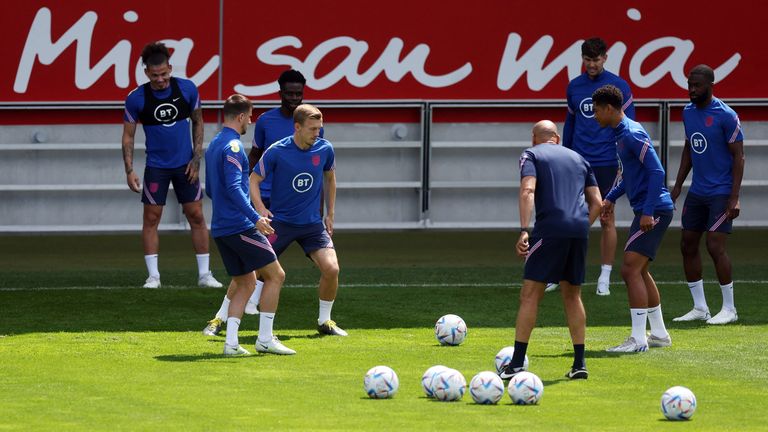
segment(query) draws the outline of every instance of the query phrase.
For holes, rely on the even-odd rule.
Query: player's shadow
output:
[[[161,355],[153,357],[157,360],[165,362],[186,362],[207,361],[211,360],[216,361],[232,361],[237,360],[237,361],[260,358],[264,355],[255,354],[244,356],[226,356],[220,353],[205,353],[207,354],[187,355]]]

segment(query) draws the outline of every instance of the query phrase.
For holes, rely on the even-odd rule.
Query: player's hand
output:
[[[189,183],[193,183],[197,182],[199,175],[200,160],[194,157],[188,164],[185,171],[185,175],[187,176]]]
[[[672,200],[674,204],[679,196],[680,196],[681,192],[681,188],[680,186],[676,186],[670,191],[671,199]]]
[[[266,217],[262,217],[257,221],[256,226],[257,230],[264,235],[270,235],[274,233],[274,229],[270,226],[271,219],[270,219]]]
[[[127,183],[130,189],[131,190],[137,193],[141,193],[141,183],[137,175],[134,171],[131,170],[126,176]]]
[[[520,232],[520,236],[516,244],[516,252],[519,257],[524,258],[528,255],[529,243],[529,235],[526,231]]]
[[[333,230],[334,218],[333,214],[329,214],[324,217],[324,223],[329,236],[333,236]]]
[[[652,215],[643,215],[640,219],[639,224],[641,231],[646,232],[652,230],[656,222],[655,221]]]
[[[733,197],[728,200],[727,214],[729,219],[736,219],[740,214],[740,203],[738,197]]]
[[[611,215],[613,215],[614,211],[614,203],[606,199],[602,201],[601,208],[601,213],[600,217],[601,221],[606,221],[610,219]]]

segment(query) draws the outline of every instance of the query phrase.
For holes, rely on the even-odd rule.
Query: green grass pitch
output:
[[[678,253],[679,231],[671,228],[651,271],[660,283],[663,311],[674,346],[634,355],[611,355],[603,350],[622,341],[629,333],[627,297],[616,266],[610,297],[596,297],[593,283],[584,285],[583,297],[587,313],[587,381],[568,382],[563,376],[570,366],[572,353],[559,294],[546,294],[529,347],[530,369],[542,378],[546,389],[539,406],[512,406],[506,394],[498,406],[476,406],[468,393],[460,402],[442,403],[424,397],[419,378],[428,367],[439,363],[460,370],[468,381],[481,370],[492,370],[495,352],[513,342],[522,264],[513,254],[514,232],[457,232],[339,233],[334,237],[342,267],[340,294],[334,308],[334,319],[351,334],[348,338],[318,337],[315,330],[317,273],[294,245],[281,260],[288,274],[275,323],[276,333],[298,356],[255,355],[243,358],[222,357],[223,337],[204,337],[200,331],[219,306],[224,290],[196,288],[195,263],[188,234],[162,234],[160,266],[164,286],[158,290],[137,289],[146,278],[139,235],[3,236],[0,245],[0,430],[399,430],[736,431],[767,430],[768,316],[764,286],[768,279],[765,250],[768,231],[739,229],[730,240],[740,321],[732,326],[709,326],[703,323],[673,323],[671,319],[689,310],[691,302]],[[668,422],[659,411],[659,400],[665,388],[684,384],[695,392],[699,406],[691,422]],[[400,390],[392,400],[373,400],[364,395],[362,377],[374,365],[389,365],[399,374]],[[462,315],[469,328],[467,340],[459,347],[440,347],[432,334],[435,319],[446,313]],[[719,311],[721,298],[709,257],[703,249],[707,299],[713,312]],[[246,316],[241,327],[241,344],[253,349],[258,319]],[[587,282],[594,282],[597,275],[597,235],[592,235]],[[228,282],[216,252],[211,255],[214,274]]]

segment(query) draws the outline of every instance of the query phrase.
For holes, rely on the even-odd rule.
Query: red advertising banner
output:
[[[768,56],[763,55],[768,38],[761,30],[768,4],[754,0],[740,0],[697,7],[685,2],[646,0],[639,2],[603,2],[598,6],[560,0],[545,3],[501,0],[462,2],[395,0],[370,4],[347,0],[320,3],[299,0],[291,3],[226,0],[201,2],[136,0],[129,2],[27,0],[6,5],[2,18],[0,51],[5,65],[0,72],[0,102],[89,101],[122,101],[129,91],[145,80],[139,57],[144,43],[162,39],[173,51],[174,74],[197,82],[204,100],[217,100],[237,91],[254,99],[276,99],[278,73],[292,66],[307,77],[307,100],[488,100],[563,99],[567,82],[581,72],[580,44],[586,37],[601,36],[609,45],[607,69],[618,73],[628,81],[637,99],[686,99],[686,70],[703,62],[715,68],[718,96],[728,98],[767,98],[768,91],[757,71],[768,68]]]

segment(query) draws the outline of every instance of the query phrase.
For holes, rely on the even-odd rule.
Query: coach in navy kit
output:
[[[526,259],[523,284],[515,330],[515,348],[512,360],[500,374],[501,379],[508,379],[522,371],[527,347],[536,319],[538,307],[543,295],[547,281],[559,281],[574,350],[574,359],[571,369],[565,376],[571,379],[586,379],[588,375],[584,358],[586,317],[580,294],[580,287],[584,280],[589,229],[600,212],[601,197],[590,164],[575,152],[559,145],[560,140],[555,123],[544,119],[534,126],[532,136],[533,147],[524,151],[520,159],[521,186],[519,199],[521,232],[516,247],[518,255]],[[536,221],[529,239],[529,224],[535,202]]]
[[[255,286],[256,270],[264,278],[258,338],[255,345],[256,351],[286,355],[295,354],[295,350],[285,347],[273,334],[273,325],[281,288],[285,278],[285,274],[270,243],[264,236],[274,233],[268,218],[260,216],[253,208],[249,200],[248,160],[240,136],[246,132],[252,112],[252,103],[242,95],[234,94],[226,100],[223,107],[224,128],[211,142],[206,153],[206,192],[213,202],[212,233],[228,273],[232,276],[227,317],[227,330],[224,355],[238,355],[250,353],[239,345],[238,332],[245,305]]]
[[[145,45],[141,56],[149,82],[133,90],[126,99],[122,140],[123,157],[127,184],[132,191],[142,194],[142,200],[144,204],[142,237],[146,264],[149,273],[144,288],[157,288],[161,286],[158,264],[159,241],[158,230],[170,183],[173,183],[176,196],[190,225],[198,266],[198,285],[204,287],[222,287],[209,271],[209,238],[202,208],[202,192],[198,176],[203,140],[203,120],[198,90],[192,81],[180,78],[171,77],[172,68],[169,63],[170,53],[165,45],[159,42]],[[142,123],[146,138],[146,163],[143,188],[133,167],[134,137],[138,120]]]
[[[726,240],[732,229],[732,220],[740,215],[739,197],[745,162],[742,130],[737,113],[721,100],[713,96],[714,72],[707,64],[693,67],[688,76],[690,102],[683,110],[683,120],[686,138],[676,182],[671,194],[673,202],[679,197],[684,182],[690,170],[693,169],[693,179],[683,207],[681,248],[683,257],[685,275],[694,301],[694,309],[672,321],[706,320],[708,324],[723,324],[738,321],[733,292],[732,265],[726,250]],[[722,293],[723,302],[721,311],[712,318],[710,315],[704,292],[701,257],[699,253],[699,246],[702,235],[706,231],[706,247],[713,260]]]
[[[613,214],[615,201],[626,193],[635,215],[624,250],[621,274],[627,286],[632,324],[632,334],[622,344],[608,349],[609,352],[636,352],[647,351],[648,347],[662,347],[671,345],[671,339],[664,324],[661,308],[659,291],[649,271],[649,263],[654,259],[664,234],[672,218],[673,204],[668,191],[664,185],[665,173],[648,134],[641,125],[625,116],[622,111],[623,98],[620,90],[611,84],[597,89],[592,97],[597,122],[603,127],[611,127],[615,135],[617,149],[623,168],[622,178],[603,200],[601,217],[608,217]],[[650,321],[651,335],[646,337],[646,324]]]
[[[617,181],[618,165],[614,133],[610,128],[601,127],[594,119],[592,96],[593,92],[604,85],[615,85],[622,93],[624,102],[622,109],[628,118],[635,119],[635,113],[632,94],[628,83],[618,76],[604,69],[604,65],[607,59],[607,46],[601,38],[590,38],[581,45],[582,58],[585,72],[571,81],[567,89],[567,98],[568,110],[563,133],[563,145],[574,150],[585,158],[593,168],[602,197],[606,195]],[[598,278],[597,295],[609,295],[610,278],[616,250],[617,238],[614,216],[601,219],[601,272]]]
[[[347,332],[337,326],[331,318],[331,310],[337,294],[339,267],[337,256],[332,240],[336,191],[335,168],[335,156],[332,144],[319,136],[322,128],[322,113],[313,105],[303,104],[294,110],[294,134],[275,143],[266,150],[251,174],[251,200],[259,214],[272,216],[275,232],[269,238],[278,256],[295,240],[320,270],[318,331],[322,334],[347,337]],[[272,175],[272,191],[269,210],[265,205],[259,192],[260,182]],[[320,213],[321,191],[325,198],[326,212],[324,219]]]

